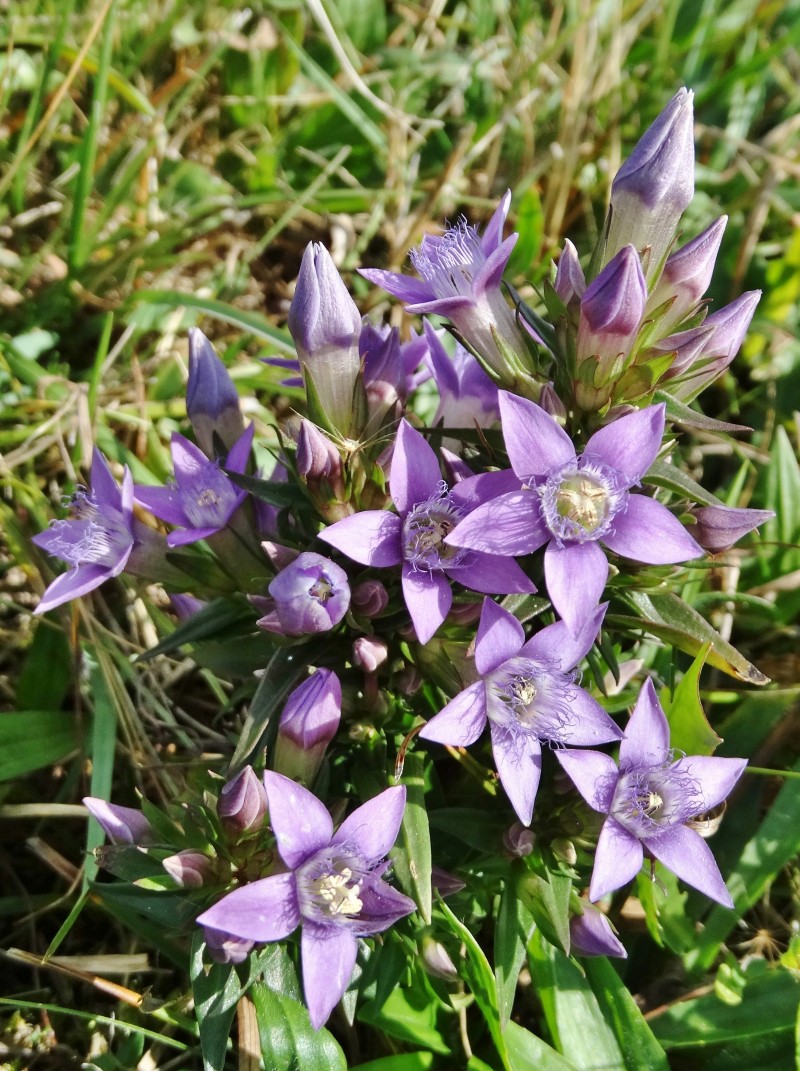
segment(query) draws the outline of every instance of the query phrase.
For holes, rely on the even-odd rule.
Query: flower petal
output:
[[[443,479],[435,452],[422,435],[404,419],[399,423],[391,465],[390,482],[391,497],[399,513],[404,514],[416,505],[434,496]]]
[[[281,940],[290,934],[298,925],[301,917],[297,901],[294,876],[291,872],[267,877],[250,883],[227,894],[196,919],[197,923],[243,938],[259,942]]]
[[[454,567],[446,569],[449,575],[467,588],[486,594],[530,594],[536,591],[536,587],[518,564],[512,558],[474,552]]]
[[[306,923],[303,928],[301,940],[301,952],[304,995],[312,1026],[317,1030],[321,1028],[344,993],[352,977],[357,955],[358,945],[357,939],[351,931],[342,927],[323,927]]]
[[[586,444],[585,454],[595,457],[609,465],[625,476],[629,487],[638,483],[650,467],[660,449],[665,427],[665,405],[661,403],[623,416],[595,432]]]
[[[512,614],[490,599],[486,598],[483,603],[476,641],[475,652],[476,667],[481,675],[489,674],[504,662],[519,652],[524,642],[524,631],[522,626]]]
[[[499,289],[504,271],[519,237],[519,233],[513,233],[489,254],[485,262],[476,274],[473,281],[474,292],[477,298],[493,289]]]
[[[454,697],[441,711],[428,721],[419,734],[419,738],[454,746],[468,746],[476,741],[485,727],[487,718],[486,709],[485,686],[484,681],[478,681]]]
[[[331,844],[348,844],[371,866],[384,859],[395,843],[402,821],[406,800],[406,790],[404,786],[394,786],[383,791],[360,806],[344,821],[332,838]]]
[[[571,746],[590,746],[620,740],[624,735],[610,716],[590,694],[582,688],[576,688],[570,700],[570,710],[577,720],[566,725],[558,735],[552,734],[550,738]]]
[[[499,391],[499,403],[505,444],[514,471],[524,480],[532,476],[541,476],[574,460],[576,455],[572,441],[556,420],[543,409],[531,401],[505,391]]]
[[[399,919],[415,911],[417,906],[415,902],[379,878],[365,879],[359,894],[362,904],[362,910],[352,923],[352,932],[359,936],[366,936],[385,931]]]
[[[313,854],[330,843],[333,832],[333,823],[329,813],[322,802],[309,791],[287,777],[272,771],[265,771],[264,782],[267,795],[269,820],[276,838],[280,856],[290,868],[297,868]]]
[[[747,766],[747,759],[704,756],[687,756],[674,763],[673,768],[687,774],[696,781],[703,798],[702,811],[711,810],[724,800],[729,794]]]
[[[255,431],[255,424],[250,423],[231,448],[227,457],[225,467],[234,473],[243,473],[251,452]]]
[[[711,851],[703,838],[696,831],[677,824],[655,838],[649,838],[643,841],[648,851],[686,883],[726,907],[733,907],[733,901]]]
[[[582,633],[588,616],[593,618],[608,576],[608,563],[604,553],[596,542],[566,544],[561,548],[552,540],[546,549],[544,566],[548,595],[555,608],[570,630],[575,634]]]
[[[427,643],[438,629],[449,611],[453,596],[449,581],[445,575],[415,570],[412,566],[405,564],[402,571],[402,586],[404,598],[419,642],[423,644]]]
[[[98,502],[106,506],[113,506],[121,509],[121,490],[112,474],[107,461],[100,451],[96,447],[93,452],[90,475],[92,492]]]
[[[669,726],[665,715],[656,695],[652,680],[648,678],[642,687],[637,702],[626,727],[619,754],[620,766],[622,770],[636,767],[659,766],[666,762],[669,756]]]
[[[603,825],[597,844],[595,862],[590,885],[590,899],[594,901],[623,886],[633,879],[641,868],[644,856],[641,842],[621,826],[613,817],[609,817]]]
[[[511,468],[499,471],[484,473],[468,477],[455,484],[451,491],[451,499],[466,512],[470,512],[479,506],[509,492],[519,490],[521,481]]]
[[[539,498],[534,490],[520,490],[504,494],[480,506],[463,519],[445,539],[445,544],[465,547],[490,554],[514,556],[530,553],[542,546],[551,536],[542,518]]]
[[[484,229],[480,239],[482,249],[487,256],[501,244],[504,226],[510,206],[512,195],[511,190],[507,190]]]
[[[135,490],[135,500],[155,516],[170,524],[184,526],[189,524],[183,505],[183,499],[176,485],[172,484],[164,487],[136,485]]]
[[[96,564],[77,565],[78,566],[55,578],[47,588],[35,610],[35,614],[42,614],[66,602],[83,595],[97,588],[107,579],[117,574],[120,570],[113,571],[109,567]],[[128,553],[123,560],[127,561]]]
[[[608,813],[611,806],[619,774],[618,767],[611,757],[601,752],[589,751],[575,751],[567,749],[556,749],[555,754],[557,759],[570,778],[581,795],[592,808],[601,813]]]
[[[627,510],[615,517],[614,530],[603,538],[603,542],[616,553],[647,564],[673,564],[704,556],[705,552],[674,515],[660,502],[641,494],[631,494],[628,499]]]
[[[576,632],[572,632],[562,620],[544,628],[524,644],[521,653],[531,658],[556,664],[560,672],[567,672],[576,666],[586,655],[597,637],[608,603],[603,603],[594,612],[586,617],[583,624]]]
[[[402,301],[408,303],[424,302],[432,299],[434,295],[431,287],[428,283],[416,278],[381,269],[358,269],[360,274],[371,282],[385,290]]]
[[[500,780],[518,818],[526,826],[530,824],[541,774],[541,743],[535,735],[526,733],[514,733],[491,721],[490,726],[493,752]]]
[[[386,511],[363,511],[338,521],[321,532],[318,537],[333,546],[352,559],[363,564],[379,567],[388,567],[400,564],[402,557],[401,535],[402,521],[397,515]]]

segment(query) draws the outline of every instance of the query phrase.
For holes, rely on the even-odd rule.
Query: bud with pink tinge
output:
[[[647,309],[650,313],[667,301],[672,300],[670,307],[658,320],[658,337],[666,335],[697,309],[710,284],[718,252],[728,217],[723,215],[698,236],[668,257],[662,275],[648,301]]]
[[[219,452],[214,445],[214,436],[218,438],[224,448],[222,453],[226,455],[244,432],[244,421],[237,392],[229,373],[203,332],[193,327],[189,332],[189,374],[186,393],[187,413],[198,444],[205,455],[213,461]]]
[[[152,840],[152,830],[149,822],[140,810],[111,804],[104,800],[94,797],[84,797],[82,801],[91,814],[96,819],[111,842],[118,845],[125,844],[137,845]]]
[[[170,856],[162,860],[162,866],[180,888],[198,888],[214,878],[215,874],[214,862],[202,852],[187,849]]]
[[[709,552],[716,553],[729,549],[741,538],[775,516],[774,511],[720,506],[700,506],[690,510],[697,521],[691,531],[698,543]]]
[[[246,766],[221,788],[217,804],[217,812],[223,826],[229,834],[236,837],[261,829],[267,810],[266,790],[251,766]]]
[[[310,785],[318,771],[328,745],[337,733],[341,717],[341,685],[335,673],[327,669],[317,669],[308,679],[291,692],[281,714],[275,750],[274,770],[293,779]]]

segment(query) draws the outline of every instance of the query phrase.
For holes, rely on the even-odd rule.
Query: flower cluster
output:
[[[426,235],[410,257],[417,276],[366,268],[361,274],[428,320],[407,338],[362,318],[328,251],[313,243],[305,251],[288,319],[299,359],[286,362],[305,388],[305,410],[285,423],[274,469],[265,476],[251,455],[257,427],[245,424],[233,380],[200,331],[191,332],[187,413],[194,437],[172,436],[173,482],[136,486],[126,467],[119,485],[103,456],[95,452],[91,489],[76,493],[70,519],[58,521],[36,542],[71,567],[49,587],[38,609],[44,613],[124,572],[160,581],[203,618],[202,638],[236,654],[236,666],[261,651],[240,682],[253,695],[249,738],[236,749],[234,774],[203,795],[201,830],[176,821],[174,836],[139,812],[91,799],[86,804],[119,849],[145,852],[193,902],[211,959],[236,964],[264,943],[298,944],[305,998],[313,1026],[320,1027],[380,944],[366,940],[397,928],[439,979],[456,971],[446,949],[432,936],[434,868],[427,822],[398,842],[407,800],[401,772],[409,748],[426,775],[416,778],[414,804],[461,783],[452,755],[513,827],[495,847],[509,889],[521,875],[539,881],[555,870],[575,884],[559,920],[532,897],[535,921],[583,954],[625,954],[604,913],[593,905],[657,861],[720,904],[731,904],[725,883],[697,826],[730,793],[746,762],[673,750],[650,666],[628,723],[613,718],[598,682],[635,648],[648,625],[639,591],[669,593],[678,606],[682,564],[722,553],[772,515],[764,510],[730,507],[682,476],[679,441],[670,417],[725,371],[741,344],[759,295],[749,294],[710,314],[704,299],[723,234],[724,217],[677,249],[679,220],[693,194],[692,95],[682,89],[648,130],[615,179],[601,245],[585,263],[568,240],[535,308],[503,289],[503,275],[517,236],[503,237],[512,197],[506,193],[482,234],[462,218],[440,235]],[[565,813],[582,833],[583,857],[557,828]],[[176,629],[173,646],[196,637],[191,620]],[[688,606],[707,639],[715,630]]]

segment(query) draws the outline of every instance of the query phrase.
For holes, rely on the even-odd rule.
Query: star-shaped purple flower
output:
[[[619,766],[606,754],[590,751],[559,751],[556,756],[585,800],[595,810],[608,815],[599,837],[589,896],[595,901],[630,881],[641,868],[645,856],[659,860],[681,879],[728,908],[734,905],[712,854],[701,835],[691,827],[691,820],[718,806],[728,795],[747,765],[744,759],[701,756],[682,756],[676,759],[669,746],[669,727],[650,680],[646,681],[620,744]]]
[[[359,563],[379,567],[402,566],[402,591],[420,643],[427,643],[441,624],[453,604],[449,576],[470,589],[489,594],[530,593],[537,589],[516,563],[495,554],[476,553],[445,545],[445,538],[472,507],[509,487],[509,473],[492,473],[470,478],[449,489],[443,480],[435,452],[422,435],[403,419],[399,426],[391,465],[390,492],[398,513],[383,511],[364,511],[340,520],[320,533],[319,537]]]
[[[513,615],[487,598],[483,605],[475,649],[476,667],[483,677],[455,697],[421,729],[420,738],[456,746],[469,746],[479,737],[488,720],[498,775],[520,821],[527,825],[531,820],[541,773],[542,741],[562,745],[588,745],[617,740],[623,735],[610,717],[586,691],[577,685],[575,667],[589,650],[598,632],[606,607],[602,606],[586,617],[579,633],[573,635],[562,621],[546,627],[526,642],[522,626]]]
[[[302,925],[301,948],[304,994],[313,1027],[320,1028],[347,988],[355,965],[359,938],[382,932],[416,909],[414,902],[381,879],[388,865],[386,858],[396,839],[402,819],[406,793],[403,786],[389,788],[354,811],[334,833],[330,814],[320,800],[296,783],[276,772],[264,773],[270,820],[287,872],[260,879],[231,892],[196,919],[200,925],[255,942],[281,941],[298,926]]]
[[[172,435],[171,448],[176,483],[165,487],[136,486],[135,499],[156,516],[179,529],[168,534],[167,543],[170,547],[183,546],[214,535],[224,528],[247,496],[247,492],[234,485],[216,461],[209,460],[201,450],[180,434]],[[237,473],[244,472],[252,444],[255,429],[252,423],[235,443],[228,454],[226,468]]]
[[[608,578],[608,563],[599,541],[616,553],[647,564],[672,564],[702,556],[704,551],[668,509],[654,498],[630,492],[650,467],[660,449],[665,423],[665,405],[655,405],[627,415],[593,433],[580,456],[566,432],[549,414],[533,402],[501,390],[500,409],[505,442],[513,469],[523,486],[473,510],[445,540],[446,544],[493,554],[518,555],[530,553],[547,544],[544,563],[548,594],[560,616],[573,631],[580,626],[586,607],[598,603]]]
[[[120,574],[126,567],[135,543],[133,508],[134,489],[130,471],[125,468],[121,487],[116,483],[102,454],[95,449],[91,469],[91,490],[78,490],[71,501],[71,518],[56,521],[45,531],[33,537],[33,542],[50,554],[67,562],[71,567],[68,572],[58,577],[50,584],[35,611],[38,615],[93,590],[106,580]]]

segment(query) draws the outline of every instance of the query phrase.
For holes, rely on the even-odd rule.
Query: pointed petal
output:
[[[179,433],[173,433],[171,440],[171,451],[175,476],[179,487],[185,478],[190,479],[197,474],[210,467],[214,467],[215,463],[209,460],[198,447]]]
[[[291,872],[267,877],[248,884],[229,893],[197,918],[197,922],[239,937],[259,942],[281,940],[290,934],[300,922],[300,914],[296,893],[294,876]]]
[[[121,493],[120,488],[113,476],[105,458],[96,447],[93,452],[90,475],[92,492],[99,503],[121,507]]]
[[[428,345],[428,351],[434,375],[440,394],[450,394],[457,397],[460,390],[459,378],[454,363],[441,341],[437,331],[427,319],[423,321],[424,335]]]
[[[630,494],[625,514],[620,514],[615,518],[613,531],[603,538],[603,542],[616,553],[647,564],[667,564],[678,563],[703,556],[705,552],[673,514],[662,504],[656,500],[640,494]]]
[[[371,282],[385,290],[402,301],[408,303],[426,302],[434,297],[433,290],[429,284],[420,279],[381,269],[358,269],[360,274]]]
[[[399,919],[415,911],[417,906],[415,902],[395,889],[379,878],[373,878],[365,881],[359,894],[362,904],[362,909],[358,917],[353,920],[352,932],[358,936],[375,934],[386,930]]]
[[[228,454],[225,467],[231,471],[237,473],[243,473],[250,455],[255,433],[255,426],[252,422],[237,440],[231,448]]]
[[[513,556],[530,553],[542,546],[552,536],[542,520],[539,498],[535,491],[521,490],[504,494],[480,506],[461,521],[445,540],[448,545],[461,546],[486,553]]]
[[[515,472],[523,479],[533,476],[541,476],[574,460],[576,455],[572,441],[556,420],[543,409],[531,401],[505,391],[499,391],[499,402],[504,438],[510,461]]]
[[[477,740],[484,728],[487,720],[486,710],[485,685],[483,681],[478,681],[457,695],[437,714],[425,725],[419,734],[420,738],[452,746],[469,746]]]
[[[687,756],[674,763],[673,768],[689,775],[696,781],[703,798],[702,811],[708,811],[715,807],[727,797],[747,766],[747,759],[704,756]]]
[[[295,869],[317,851],[329,844],[333,833],[333,824],[329,813],[322,802],[309,791],[287,777],[272,771],[265,771],[264,782],[267,795],[269,820],[276,838],[280,856],[289,867]]]
[[[511,558],[477,552],[473,552],[455,567],[446,569],[450,576],[469,589],[486,594],[530,594],[536,592],[537,588],[517,563]]]
[[[36,615],[47,612],[64,603],[81,596],[97,588],[107,579],[114,575],[108,567],[96,564],[89,564],[78,566],[55,578],[47,588],[35,610]]]
[[[587,617],[594,616],[608,576],[608,563],[604,553],[596,542],[572,543],[559,547],[553,540],[546,549],[544,566],[548,595],[555,608],[570,630],[576,635],[583,630]]]
[[[478,297],[490,290],[500,288],[502,277],[514,248],[519,237],[519,233],[513,233],[495,249],[491,252],[475,276],[473,282],[474,294]]]
[[[638,483],[654,461],[661,446],[665,424],[665,407],[664,403],[642,409],[619,418],[593,434],[586,445],[585,454],[596,457],[624,475],[630,486]]]
[[[595,611],[587,616],[578,631],[572,632],[562,620],[547,626],[525,643],[521,653],[533,659],[555,663],[560,671],[566,672],[572,669],[585,657],[598,635],[608,604],[604,603],[597,607]]]
[[[570,746],[591,746],[619,740],[623,737],[623,733],[610,716],[594,698],[584,688],[575,688],[569,702],[570,710],[576,719],[570,721],[557,736],[553,734],[550,738]]]
[[[395,786],[387,789],[357,808],[342,824],[331,839],[333,844],[346,843],[353,846],[357,853],[372,866],[385,857],[394,845],[401,825],[406,799],[406,790],[404,786]]]
[[[597,845],[595,860],[590,886],[590,899],[594,901],[623,886],[633,879],[641,868],[644,857],[642,843],[621,826],[613,817],[609,817],[603,825]]]
[[[136,485],[134,495],[136,501],[155,516],[170,524],[184,526],[189,523],[184,510],[180,493],[175,485],[170,485],[162,487]]]
[[[402,586],[404,598],[419,642],[423,644],[427,643],[438,629],[452,606],[452,590],[446,575],[419,571],[406,564],[402,571]]]
[[[483,603],[476,641],[475,654],[476,667],[481,675],[489,674],[504,662],[519,652],[524,642],[524,631],[522,626],[512,614],[487,597]]]
[[[511,468],[501,471],[484,473],[473,476],[469,476],[455,485],[451,491],[451,496],[454,502],[467,512],[470,512],[479,506],[509,492],[519,490],[521,481]]]
[[[733,901],[711,851],[703,838],[696,831],[681,825],[675,825],[657,837],[645,840],[644,844],[653,855],[686,883],[726,907],[733,908]]]
[[[358,945],[357,939],[350,930],[340,927],[322,927],[306,923],[303,928],[301,940],[301,953],[304,997],[314,1029],[320,1029],[344,993],[352,977],[357,955]]]
[[[530,824],[541,774],[541,744],[533,734],[514,733],[490,722],[493,752],[500,780],[518,818],[526,826]]]
[[[660,765],[667,761],[669,754],[669,729],[666,717],[656,695],[652,680],[647,679],[642,687],[636,704],[625,729],[625,735],[620,747],[619,759],[621,769]]]
[[[402,522],[398,515],[384,511],[365,511],[345,518],[320,532],[318,537],[333,546],[352,559],[363,564],[379,567],[397,566],[402,560],[401,534]]]
[[[167,537],[166,542],[168,547],[173,548],[188,545],[202,539],[206,539],[220,531],[220,527],[209,527],[205,528],[190,528],[173,531]]]
[[[474,308],[475,302],[472,296],[452,296],[454,297],[436,298],[407,305],[406,311],[415,315],[437,315],[443,317],[452,318],[453,314],[462,310]]]
[[[389,482],[392,500],[400,514],[405,514],[417,504],[423,502],[436,494],[438,488],[442,481],[442,476],[435,452],[422,435],[403,419],[399,425],[391,465],[391,470]]]
[[[507,190],[498,205],[482,233],[481,244],[483,251],[488,255],[501,244],[503,232],[512,197],[511,190]]]
[[[601,752],[589,751],[577,751],[566,749],[555,749],[555,756],[589,806],[598,812],[607,814],[611,806],[619,774],[617,766],[611,757]]]

